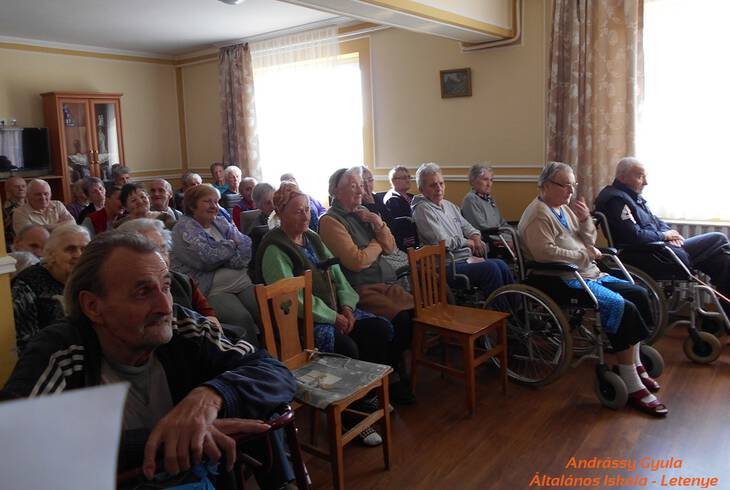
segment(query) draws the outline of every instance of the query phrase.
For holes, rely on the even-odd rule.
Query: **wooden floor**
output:
[[[590,361],[568,371],[558,382],[541,389],[531,389],[510,383],[506,398],[499,389],[497,371],[493,366],[482,367],[478,373],[477,412],[473,418],[466,417],[463,383],[459,380],[442,377],[424,368],[416,392],[419,403],[410,407],[398,407],[393,416],[393,452],[390,471],[383,471],[382,450],[352,444],[345,450],[346,488],[353,489],[511,489],[554,487],[569,488],[571,481],[564,478],[598,478],[590,488],[660,488],[674,477],[697,477],[705,480],[685,481],[684,488],[713,487],[709,478],[719,478],[713,488],[730,489],[730,349],[726,349],[713,365],[694,365],[684,357],[681,346],[686,332],[676,327],[655,345],[665,358],[666,368],[660,379],[662,388],[659,394],[671,411],[667,419],[656,419],[629,407],[617,412],[602,408],[593,392],[593,365]],[[307,463],[315,488],[332,488],[329,467],[321,460],[307,456]],[[636,470],[566,468],[572,457],[592,463],[601,462],[637,464]],[[641,468],[642,464],[662,464],[671,468]],[[647,480],[611,481],[605,479],[617,477]],[[563,476],[563,480],[542,481]]]

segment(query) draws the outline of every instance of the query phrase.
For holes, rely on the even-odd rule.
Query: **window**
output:
[[[277,185],[280,175],[286,172],[293,173],[302,189],[326,204],[329,175],[338,168],[362,165],[366,158],[363,134],[365,126],[361,64],[359,49],[328,59],[307,60],[254,69],[254,80],[261,169],[264,181]]]
[[[644,30],[645,69],[645,99],[637,135],[637,154],[647,167],[649,184],[644,192],[655,214],[668,218],[694,220],[730,220],[730,205],[728,201],[728,188],[730,180],[730,150],[727,143],[730,137],[730,65],[727,60],[727,47],[730,43],[730,32],[726,24],[730,14],[730,3],[725,0],[650,0],[645,3]]]

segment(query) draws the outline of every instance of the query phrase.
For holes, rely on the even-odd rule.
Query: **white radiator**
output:
[[[712,232],[721,232],[730,237],[730,223],[724,222],[703,222],[674,220],[665,220],[672,228],[677,230],[682,236],[687,237],[695,236],[700,234]]]

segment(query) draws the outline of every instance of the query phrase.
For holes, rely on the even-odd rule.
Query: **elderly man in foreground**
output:
[[[61,201],[51,200],[51,190],[49,184],[43,180],[39,179],[34,179],[28,184],[27,203],[15,209],[13,213],[13,228],[15,233],[19,232],[24,227],[31,224],[38,224],[43,226],[50,232],[57,227],[67,223],[75,223],[74,219]]]
[[[165,468],[171,475],[188,469],[205,455],[210,461],[218,461],[224,453],[230,468],[235,460],[234,442],[226,433],[261,432],[269,429],[264,420],[282,404],[291,401],[295,391],[294,378],[281,363],[243,341],[232,343],[222,335],[219,328],[205,318],[172,303],[169,271],[155,244],[136,234],[112,232],[98,237],[87,247],[67,283],[64,296],[67,318],[62,322],[45,329],[29,344],[4,389],[6,394],[25,397],[51,394],[86,386],[127,381],[131,386],[124,413],[122,455],[146,439],[143,471],[149,479],[156,473],[155,455],[162,446]]]
[[[686,238],[652,213],[641,193],[647,184],[646,171],[642,163],[634,157],[625,157],[618,162],[614,182],[600,192],[595,202],[596,211],[606,214],[613,238],[618,247],[661,241],[666,242],[686,266],[696,268],[710,276],[713,283],[723,295],[730,296],[730,244],[727,235],[718,232],[708,233]],[[724,311],[730,316],[730,305],[723,303]]]

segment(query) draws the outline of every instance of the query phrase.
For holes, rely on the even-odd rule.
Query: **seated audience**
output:
[[[94,212],[84,219],[82,224],[87,230],[92,239],[98,234],[113,229],[118,219],[122,218],[124,211],[120,198],[121,192],[121,188],[116,186],[110,186],[105,197],[104,207],[100,210]]]
[[[389,180],[391,183],[391,189],[383,196],[383,202],[386,209],[391,220],[400,217],[412,217],[411,204],[414,195],[408,192],[410,188],[411,178],[409,171],[405,166],[398,165],[392,168],[389,172]]]
[[[387,223],[391,220],[388,212],[384,205],[383,199],[383,195],[379,196],[373,192],[374,188],[374,178],[372,172],[365,166],[360,166],[363,186],[362,203],[368,210],[381,216],[382,219]]]
[[[252,225],[253,226],[268,226],[269,218],[274,210],[273,199],[275,189],[270,184],[261,182],[255,186],[252,192],[252,198],[256,208],[260,211],[259,215]]]
[[[113,185],[121,187],[130,183],[131,177],[131,169],[128,167],[120,165],[114,165],[111,172],[112,176],[112,181]]]
[[[713,284],[721,294],[730,297],[730,243],[726,234],[717,232],[707,233],[692,237],[686,238],[652,213],[641,193],[647,184],[646,171],[643,165],[637,158],[625,157],[618,162],[614,182],[600,192],[595,202],[596,210],[606,214],[613,239],[618,247],[656,242],[665,242],[687,267],[694,267],[709,275]],[[721,301],[726,314],[730,316],[730,304]]]
[[[51,200],[51,190],[48,183],[40,179],[32,179],[28,185],[27,202],[13,211],[13,229],[15,233],[24,227],[30,224],[38,224],[44,226],[50,232],[57,227],[66,224],[74,222],[74,218],[60,201]]]
[[[238,205],[242,211],[252,210],[256,208],[255,204],[252,198],[252,192],[254,188],[258,183],[255,178],[251,177],[246,177],[241,180],[239,187],[239,192],[241,196],[241,200]]]
[[[629,401],[639,409],[656,416],[665,416],[668,412],[667,407],[649,392],[659,390],[659,384],[649,376],[640,361],[639,342],[648,336],[647,323],[652,321],[647,291],[641,287],[601,272],[594,261],[601,257],[601,252],[595,247],[596,231],[589,209],[581,198],[569,204],[577,186],[572,168],[564,163],[550,162],[537,180],[540,194],[525,210],[519,222],[518,231],[527,260],[542,262],[566,263],[575,265],[598,300],[602,328],[609,340],[618,359],[618,373],[625,382],[629,392]],[[570,288],[581,289],[583,285],[571,274],[566,274],[564,280]]]
[[[157,473],[156,456],[161,446],[165,447],[164,470],[173,475],[189,469],[199,454],[216,463],[223,455],[230,470],[236,458],[235,444],[227,434],[263,432],[270,427],[264,422],[283,404],[290,402],[295,394],[295,381],[284,365],[243,341],[233,344],[207,319],[172,303],[168,269],[155,244],[135,234],[112,232],[99,237],[88,246],[68,282],[64,297],[67,316],[64,321],[41,332],[28,346],[3,390],[4,396],[34,397],[101,384],[125,381],[130,382],[130,392],[124,409],[120,456],[120,469],[142,464],[145,477],[151,478]],[[277,488],[288,480],[280,474],[271,474],[272,481],[259,481],[261,488]]]
[[[317,232],[319,228],[319,217],[323,215],[326,211],[326,208],[317,200],[310,195],[306,195],[310,205],[310,211],[311,215],[310,219],[309,228],[313,231]],[[286,181],[293,182],[298,188],[298,184],[293,174],[289,173],[285,173],[280,176],[280,182],[284,182]]]
[[[224,174],[225,167],[223,163],[215,162],[210,165],[210,170],[212,178],[212,182],[213,187],[217,189],[221,195],[225,193],[228,189],[225,181]]]
[[[353,358],[384,364],[388,363],[387,344],[392,334],[389,322],[357,308],[358,296],[347,281],[338,265],[331,266],[329,274],[316,265],[332,256],[317,234],[308,229],[310,214],[308,199],[293,182],[284,181],[274,195],[274,206],[281,225],[272,230],[264,237],[257,253],[257,268],[266,284],[272,284],[283,278],[302,275],[307,269],[312,271],[313,313],[316,348],[324,352],[335,352]],[[367,445],[378,445],[383,441],[373,429],[369,429],[361,434],[361,441]]]
[[[46,243],[49,237],[49,233],[44,226],[35,224],[30,224],[21,229],[16,235],[12,246],[13,252],[21,252],[23,251],[31,253],[40,259],[43,257],[43,251]]]
[[[412,201],[413,213],[421,243],[425,245],[438,244],[441,240],[445,241],[447,251],[453,254],[456,272],[467,276],[472,286],[476,286],[487,294],[506,284],[515,282],[510,269],[501,259],[485,259],[487,250],[479,231],[467,222],[462,216],[458,207],[444,198],[445,194],[445,184],[440,167],[433,163],[425,163],[418,168],[416,175],[418,187],[422,194],[415,196]],[[450,284],[455,285],[453,276],[449,274],[446,279]]]
[[[86,177],[81,180],[84,193],[87,197],[89,203],[79,214],[77,218],[77,223],[81,225],[89,215],[104,208],[107,189],[102,180],[96,177]]]
[[[9,250],[14,238],[13,223],[12,215],[14,210],[26,203],[27,187],[25,180],[21,177],[15,175],[8,178],[5,182],[5,197],[3,205],[3,214],[4,230],[7,250]]]
[[[202,179],[200,175],[191,171],[187,171],[182,175],[181,180],[182,185],[180,190],[174,194],[174,208],[182,212],[183,208],[183,199],[185,190],[190,187],[202,184]]]
[[[187,189],[185,196],[185,213],[173,230],[173,244],[171,256],[172,270],[186,274],[195,280],[210,304],[216,311],[221,322],[241,326],[245,329],[245,338],[254,344],[258,339],[258,308],[253,285],[247,271],[251,255],[251,238],[242,234],[230,223],[218,215],[218,203],[220,196],[217,190],[208,183]]]
[[[387,363],[398,370],[403,352],[410,346],[412,334],[413,297],[398,284],[396,275],[390,263],[383,257],[394,253],[398,250],[390,230],[380,216],[361,205],[363,190],[360,166],[350,169],[340,169],[333,174],[329,182],[329,192],[333,198],[331,207],[320,220],[321,239],[327,247],[341,262],[341,268],[350,285],[354,288],[359,297],[358,306],[364,310],[389,319],[395,328],[394,337],[388,348]],[[393,398],[395,402],[414,401],[414,397],[405,383],[401,383],[393,390]]]
[[[90,204],[88,197],[85,193],[83,188],[84,180],[76,180],[71,186],[71,192],[73,197],[73,201],[65,205],[67,209],[77,223],[80,213]]]
[[[65,284],[71,272],[89,241],[89,237],[86,229],[78,225],[71,223],[54,229],[44,247],[44,262],[29,267],[15,276],[12,282],[12,292],[16,334],[17,350],[20,355],[29,341],[41,330],[63,317],[64,313],[60,299],[63,293]]]
[[[143,218],[160,219],[167,229],[172,229],[176,222],[170,215],[164,212],[156,211],[151,211],[150,199],[143,185],[139,183],[129,183],[122,187],[120,194],[120,201],[126,212],[124,217],[117,220],[114,226],[117,227],[123,223],[132,219]]]
[[[168,181],[164,179],[154,179],[148,183],[150,202],[150,207],[152,211],[166,212],[175,222],[183,214],[169,206],[170,201],[172,197],[172,187]]]
[[[493,171],[490,167],[480,164],[471,167],[469,173],[469,181],[472,189],[464,198],[462,205],[462,214],[469,223],[480,231],[491,228],[496,228],[509,225],[502,216],[493,197],[490,195],[493,183]]]

